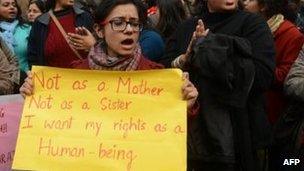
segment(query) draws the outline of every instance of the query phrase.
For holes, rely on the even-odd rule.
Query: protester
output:
[[[278,124],[280,124],[279,118],[284,117],[283,113],[287,110],[288,99],[285,95],[283,91],[283,84],[286,77],[292,65],[296,59],[302,46],[304,41],[304,37],[293,23],[288,20],[293,12],[288,12],[288,0],[247,0],[244,4],[245,10],[256,13],[260,14],[264,17],[268,24],[272,32],[275,43],[276,55],[275,59],[276,63],[275,74],[275,78],[270,90],[266,92],[266,108],[269,120],[271,124],[275,126],[274,132],[275,138],[271,148],[269,157],[270,161],[269,169],[274,170],[280,170],[280,163],[283,162],[282,156],[283,152],[283,147],[279,145],[283,143],[283,141],[276,139],[277,135],[283,136],[282,130],[280,131],[276,128]],[[292,140],[289,141],[292,143]]]
[[[275,136],[276,148],[280,149],[277,157],[278,159],[274,166],[272,170],[277,169],[283,170],[285,165],[281,165],[280,162],[284,162],[286,158],[292,158],[299,159],[300,162],[304,160],[304,124],[304,107],[303,109],[304,101],[304,45],[300,52],[298,57],[292,66],[287,76],[284,84],[284,88],[285,92],[289,98],[289,100],[287,108],[276,125],[275,129],[276,133]],[[304,165],[302,162],[291,168],[295,171],[300,171],[304,169]]]
[[[41,0],[32,0],[34,1],[30,1],[28,8],[28,10],[27,17],[29,22],[32,23],[34,22],[37,17],[41,15],[45,12],[46,12],[45,7],[46,9],[45,2]]]
[[[71,48],[67,42],[66,35],[63,35],[59,28],[50,15],[52,12],[55,16],[54,18],[58,20],[63,29],[65,33],[71,32],[75,32],[75,27],[84,27],[91,31],[93,26],[93,20],[90,14],[84,10],[80,9],[81,7],[75,4],[74,5],[74,1],[68,0],[47,0],[47,10],[50,9],[50,13],[46,13],[37,18],[33,24],[29,39],[28,52],[29,65],[42,65],[58,67],[69,68],[72,61],[76,60],[80,58],[84,58],[87,56],[87,52],[83,51],[78,51]]]
[[[264,108],[264,93],[270,86],[272,82],[274,67],[275,67],[274,56],[273,38],[265,20],[262,17],[237,9],[238,0],[227,1],[223,0],[208,0],[202,2],[204,6],[199,16],[189,19],[179,26],[167,43],[167,50],[161,62],[168,67],[178,67],[189,71],[190,79],[198,89],[199,93],[198,101],[201,107],[198,116],[190,121],[189,125],[188,142],[188,170],[221,171],[247,170],[257,171],[265,169],[265,164],[267,157],[267,148],[271,141],[271,131]]]
[[[139,42],[143,55],[150,60],[155,61],[157,61],[163,56],[165,48],[165,45],[163,40],[159,33],[148,23],[148,20],[146,14],[146,8],[142,2],[142,6],[140,9],[139,14],[140,12],[143,17],[142,22],[142,29],[140,32]],[[83,28],[76,28],[76,33],[78,34],[68,33],[70,42],[70,45],[74,48],[78,50],[90,50],[91,47],[97,42],[98,42],[98,38],[88,31],[87,29]]]
[[[286,98],[283,92],[283,84],[291,66],[296,59],[302,46],[304,42],[304,37],[293,23],[286,19],[285,14],[288,9],[286,8],[289,1],[285,0],[247,0],[244,4],[247,11],[261,14],[266,20],[272,32],[275,43],[276,51],[276,58],[275,79],[271,88],[271,90],[267,92],[267,112],[271,123],[275,124],[278,118],[286,106]]]
[[[19,81],[20,73],[18,64],[18,60],[14,53],[10,50],[2,38],[0,36],[0,95],[14,94],[15,87],[19,85]]]
[[[31,29],[30,25],[26,24],[23,19],[22,20],[21,13],[22,13],[20,8],[18,5],[16,0],[0,0],[0,35],[4,40],[8,46],[16,55],[18,59],[20,69],[25,72],[28,71],[27,49],[29,33]]]
[[[73,63],[74,68],[84,69],[122,71],[142,70],[153,69],[161,69],[163,66],[148,60],[143,57],[140,47],[138,44],[139,33],[142,28],[142,24],[143,16],[140,12],[140,1],[136,0],[104,0],[97,9],[96,18],[98,25],[96,25],[95,30],[97,34],[103,41],[95,45],[91,50],[87,59],[79,60]],[[192,109],[193,105],[194,105],[198,94],[196,89],[190,81],[186,80],[182,90],[184,99],[188,101],[188,109]],[[33,90],[32,75],[30,74],[23,85],[20,89],[21,95],[28,95],[32,94]]]

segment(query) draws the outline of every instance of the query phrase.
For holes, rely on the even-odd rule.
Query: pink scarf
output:
[[[106,54],[103,49],[101,43],[97,43],[90,51],[88,57],[89,65],[90,69],[101,70],[125,71],[132,71],[137,69],[140,60],[142,55],[140,46],[138,44],[134,51],[134,55],[130,57],[111,57]]]

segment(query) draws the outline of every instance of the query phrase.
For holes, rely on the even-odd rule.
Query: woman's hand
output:
[[[186,61],[187,58],[189,58],[190,54],[191,53],[193,49],[192,49],[195,44],[199,38],[206,37],[208,34],[209,33],[209,29],[205,29],[205,27],[203,21],[200,19],[199,19],[197,24],[196,29],[193,33],[191,40],[187,48],[187,50],[185,54],[184,60]]]
[[[175,67],[183,69],[184,66],[186,62],[189,58],[193,49],[193,47],[199,38],[206,37],[208,35],[209,31],[209,29],[205,29],[205,27],[203,21],[200,19],[199,19],[197,24],[196,29],[193,33],[191,40],[187,48],[186,53],[182,54],[178,57],[172,62],[172,67]]]
[[[187,110],[190,110],[194,105],[198,96],[198,92],[194,85],[189,81],[189,78],[188,73],[183,73],[183,77],[184,83],[182,87],[182,90],[183,100],[187,100]]]
[[[29,96],[33,94],[34,87],[33,80],[33,76],[31,72],[29,70],[27,73],[27,77],[22,85],[19,90],[21,95],[25,98],[27,96]]]
[[[91,32],[84,27],[77,27],[76,30],[76,34],[72,33],[68,33],[68,39],[70,44],[74,49],[79,50],[83,50],[88,51],[95,45],[96,41],[95,37],[93,36]]]

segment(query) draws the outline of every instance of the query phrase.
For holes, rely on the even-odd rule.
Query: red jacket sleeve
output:
[[[302,47],[304,41],[304,37],[299,31],[294,28],[296,30],[291,30],[281,35],[281,38],[274,38],[276,39],[280,39],[283,41],[277,40],[275,40],[276,42],[276,59],[275,78],[275,85],[280,86],[282,86],[287,75],[292,65],[297,58]],[[280,41],[281,42],[278,42],[276,41]]]

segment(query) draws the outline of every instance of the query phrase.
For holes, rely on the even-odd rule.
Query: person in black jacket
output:
[[[32,29],[30,33],[28,47],[28,58],[30,66],[35,65],[43,65],[57,67],[69,68],[71,63],[76,60],[78,60],[80,56],[86,58],[88,52],[82,51],[78,51],[78,55],[74,52],[54,22],[49,13],[45,13],[36,19],[32,26]],[[74,1],[66,0],[47,0],[47,9],[53,12],[56,17],[66,33],[70,32],[71,33],[75,32],[75,27],[84,27],[91,31],[93,27],[94,22],[92,16],[87,12],[81,9],[82,6],[74,4]]]
[[[189,121],[188,136],[188,170],[220,171],[241,170],[248,170],[256,171],[265,169],[265,163],[267,148],[271,142],[271,132],[264,108],[264,98],[263,94],[270,86],[273,79],[275,63],[274,60],[274,49],[273,38],[269,29],[264,19],[259,16],[242,11],[237,8],[237,0],[207,0],[199,16],[188,20],[181,24],[168,42],[166,52],[161,62],[168,67],[178,67],[189,72],[190,78],[198,89],[199,95],[200,111],[196,118]],[[203,33],[198,38],[197,36],[199,32]]]

